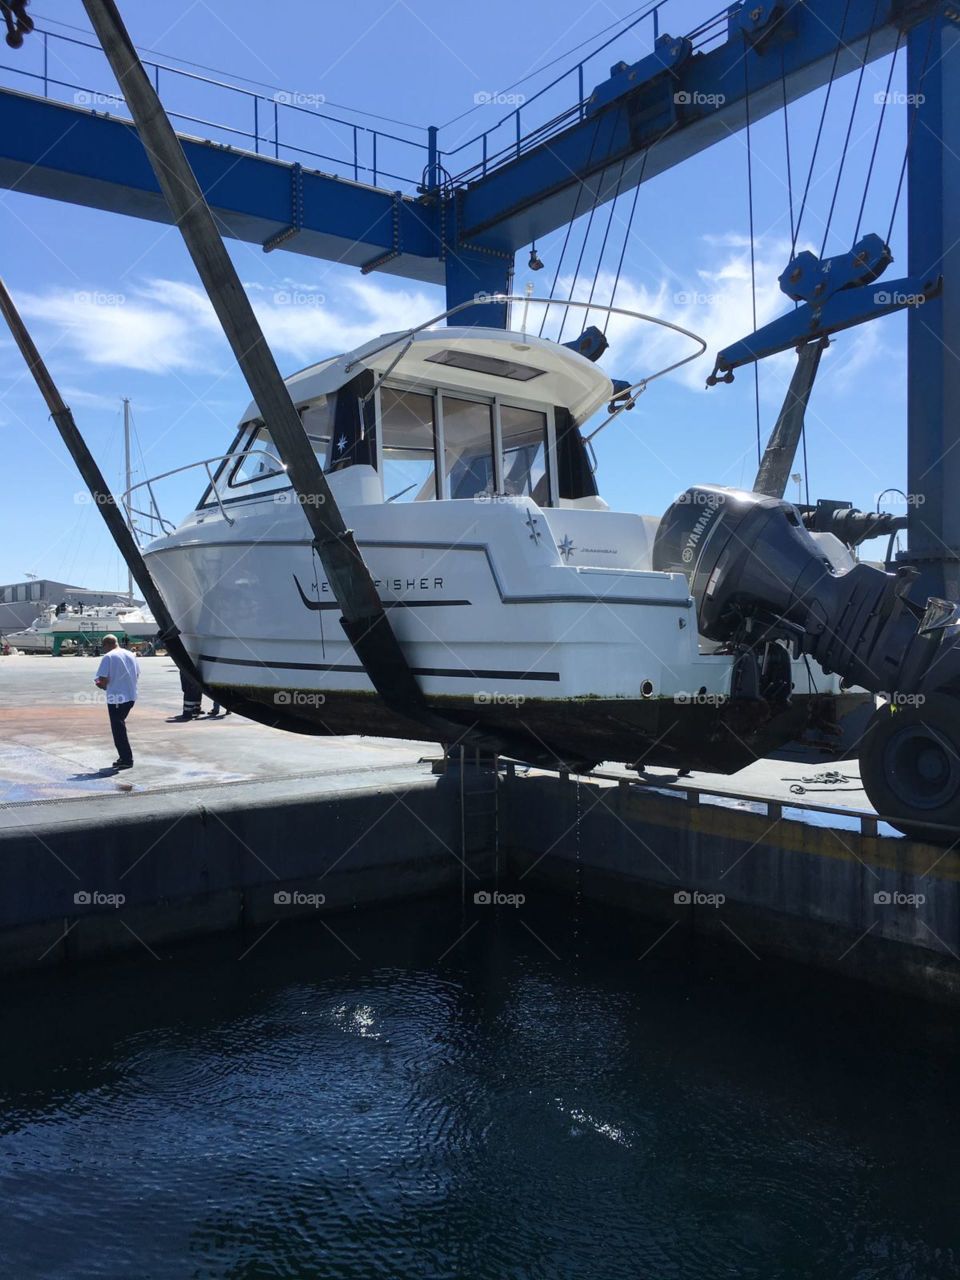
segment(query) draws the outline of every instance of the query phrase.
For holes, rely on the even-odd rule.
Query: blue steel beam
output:
[[[584,117],[562,132],[469,182],[459,195],[460,233],[469,244],[514,251],[565,225],[576,212],[588,209],[595,199],[606,202],[618,188],[625,191],[681,163],[745,127],[748,90],[752,122],[784,108],[784,79],[788,102],[826,85],[835,68],[840,76],[893,52],[900,27],[912,24],[933,10],[935,0],[854,0],[842,6],[835,0],[805,0],[803,4],[746,6],[730,17],[729,39],[709,52],[695,54],[671,70],[640,83],[593,115],[588,102]],[[779,33],[773,27],[770,39],[753,42],[741,27],[755,13],[760,26],[770,10],[788,9]],[[838,34],[845,11],[847,19],[838,56]]]
[[[911,133],[908,169],[908,261],[911,274],[943,274],[945,286],[941,295],[909,313],[908,325],[908,551],[903,558],[921,568],[923,592],[955,599],[960,598],[960,289],[960,27],[955,20],[935,19],[911,31],[908,46],[907,91],[919,105]]]
[[[213,143],[180,136],[189,162],[224,233],[238,240],[261,245],[298,222],[302,229],[282,241],[285,250],[361,267],[379,259],[378,270],[440,285],[446,276],[437,233],[437,205],[307,169],[302,169],[302,206],[298,211],[292,164]],[[160,222],[171,221],[138,135],[130,123],[103,114],[3,89],[0,96],[0,187]]]

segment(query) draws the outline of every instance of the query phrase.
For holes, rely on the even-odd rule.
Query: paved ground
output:
[[[758,805],[770,800],[783,804],[784,816],[815,822],[819,825],[859,827],[859,818],[853,818],[853,812],[875,814],[860,782],[858,760],[798,763],[775,759],[763,759],[731,776],[697,772],[680,779],[673,770],[651,769],[646,776],[646,784],[653,787],[688,788],[710,793],[708,802],[733,808],[763,811]],[[603,775],[621,776],[636,780],[637,775],[617,764],[600,768]],[[816,807],[851,810],[851,817],[817,816]],[[882,824],[884,834],[893,834],[893,829]]]
[[[142,660],[140,696],[127,724],[136,762],[134,769],[115,773],[108,768],[115,757],[105,704],[92,683],[98,658],[36,656],[0,657],[0,804],[100,794],[238,782],[243,780],[349,772],[392,765],[410,765],[441,754],[437,745],[384,739],[307,737],[271,729],[234,715],[185,723],[168,723],[182,708],[178,671],[169,659],[161,657]]]
[[[407,768],[441,755],[436,744],[359,737],[311,738],[266,728],[235,715],[186,723],[168,723],[182,709],[178,672],[169,658],[151,658],[142,661],[141,696],[128,724],[137,764],[131,771],[115,773],[108,768],[114,756],[105,706],[92,681],[98,659],[38,656],[0,657],[0,804],[180,787],[184,788],[285,777],[354,774],[365,769]],[[857,761],[821,764],[763,760],[733,776],[698,773],[679,782],[723,793],[858,809],[870,809],[859,781]],[[650,783],[668,786],[677,781],[673,770],[652,769]],[[848,780],[831,783],[804,781],[832,769]],[[604,771],[636,779],[636,775],[615,765]],[[725,803],[747,807],[750,800],[731,799]],[[801,796],[790,791],[795,784],[806,788]]]

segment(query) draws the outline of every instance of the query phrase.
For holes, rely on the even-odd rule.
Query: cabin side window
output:
[[[385,386],[380,393],[381,435],[380,469],[383,485],[384,502],[406,502],[437,498],[434,396]]]
[[[540,505],[548,505],[550,500],[548,466],[547,462],[548,450],[547,419],[545,413],[515,406],[500,405],[500,418],[502,449],[502,488],[505,495],[530,497]]]
[[[329,397],[323,396],[300,409],[300,416],[307,436],[322,467],[326,468],[329,462],[333,419],[333,400]]]
[[[574,499],[597,496],[598,490],[588,454],[587,446],[569,410],[561,406],[555,406],[554,411],[556,429],[557,483],[558,496],[562,499]]]
[[[495,448],[493,409],[491,404],[457,398],[444,394],[442,399],[445,477],[450,499],[469,499],[496,493]]]

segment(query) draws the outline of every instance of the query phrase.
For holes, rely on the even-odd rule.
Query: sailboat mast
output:
[[[124,446],[125,480],[123,503],[128,527],[132,535],[134,531],[130,509],[131,467],[130,428],[130,403],[129,398],[123,396]],[[133,601],[133,576],[128,564],[128,602],[132,607]]]

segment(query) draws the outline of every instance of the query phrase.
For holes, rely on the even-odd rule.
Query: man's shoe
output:
[[[125,761],[119,759],[114,762],[112,767],[116,769],[127,769],[133,767],[133,760]]]

